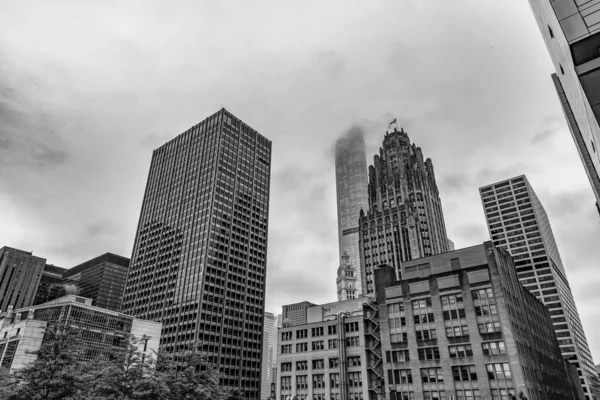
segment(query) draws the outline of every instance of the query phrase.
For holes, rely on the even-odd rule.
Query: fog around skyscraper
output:
[[[395,116],[435,163],[436,178],[443,204],[447,232],[458,248],[481,243],[489,237],[481,211],[478,187],[525,173],[548,213],[586,332],[600,331],[600,277],[597,272],[600,229],[592,191],[569,132],[550,75],[554,70],[528,2],[459,0],[454,2],[381,1],[365,5],[340,1],[291,3],[169,4],[163,2],[78,4],[71,2],[3,2],[0,29],[0,209],[0,244],[40,254],[54,265],[74,265],[104,252],[131,254],[152,151],[223,106],[273,141],[266,310],[279,312],[280,306],[306,300],[323,303],[335,300],[336,269],[339,265],[334,163],[330,152],[340,134],[356,123],[364,128],[368,164],[381,145],[381,133]],[[596,361],[600,356],[600,337],[590,334],[589,343]]]

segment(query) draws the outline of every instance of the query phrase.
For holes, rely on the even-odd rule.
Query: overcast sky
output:
[[[338,262],[335,186],[332,151],[334,140],[357,122],[366,129],[369,164],[381,141],[388,122],[395,117],[434,163],[448,232],[458,248],[479,244],[489,239],[477,188],[495,181],[525,173],[547,210],[595,360],[600,359],[600,276],[598,272],[600,225],[591,190],[563,116],[550,76],[553,68],[527,1],[435,0],[407,1],[225,1],[52,1],[0,0],[0,244],[29,250],[55,264],[67,268],[108,251],[130,257],[152,150],[223,107],[273,141],[267,292],[267,310],[280,312],[282,304],[299,301],[328,302],[336,300],[335,279]]]

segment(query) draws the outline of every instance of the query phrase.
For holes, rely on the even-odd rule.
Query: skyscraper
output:
[[[567,0],[556,1],[552,0],[530,0],[530,4],[553,62],[556,72],[552,77],[572,135],[596,197],[598,210],[600,213],[600,158],[597,147],[600,143],[600,54],[598,50],[600,44],[600,32],[598,23],[600,15],[597,1]]]
[[[394,129],[391,133],[386,132],[379,155],[375,155],[373,165],[369,166],[368,200],[369,208],[360,213],[359,240],[363,294],[374,293],[374,281],[373,272],[375,267],[382,264],[387,264],[394,267],[400,279],[400,262],[407,261],[448,251],[448,242],[442,208],[431,159],[424,159],[422,149],[411,143],[407,133],[402,130]]]
[[[367,183],[367,169],[365,143],[362,131],[359,127],[353,127],[347,134],[336,142],[335,156],[337,207],[338,223],[339,257],[340,261],[347,253],[349,264],[358,270],[360,266],[360,261],[358,243],[358,223],[360,210],[368,208]],[[346,300],[345,293],[340,287],[337,281],[338,300]],[[358,273],[356,287],[358,297],[362,291],[361,277]]]
[[[194,350],[206,355],[209,362],[219,367],[221,374],[220,383],[223,387],[241,389],[246,399],[259,400],[260,389],[267,245],[271,150],[271,142],[223,108],[154,151],[133,250],[122,311],[137,317],[163,322],[161,348],[170,352]]]
[[[35,299],[33,305],[38,305],[56,299],[59,294],[59,290],[62,280],[62,274],[67,270],[50,264],[46,264],[43,269],[40,281],[37,290]]]
[[[77,288],[76,293],[80,296],[92,299],[92,305],[110,310],[119,311],[122,301],[126,278],[130,261],[128,258],[110,253],[106,253],[76,266],[64,272],[62,283],[68,285],[75,285]],[[60,294],[67,294],[62,288]]]
[[[44,266],[46,265],[46,259],[35,256],[32,253],[8,247],[2,247],[0,250],[0,312],[6,312],[9,307],[18,308],[27,307],[33,305]]]
[[[274,346],[277,333],[277,319],[274,313],[265,312],[264,320],[262,356],[261,392],[260,399],[265,400],[269,398],[271,393],[271,384],[273,380],[273,359],[277,357],[276,350]]]
[[[513,257],[516,270],[521,284],[546,305],[550,312],[556,334],[563,356],[576,366],[587,398],[591,399],[598,395],[595,386],[597,379],[592,358],[562,262],[546,212],[525,176],[523,175],[479,188],[490,236],[494,244],[509,251]]]

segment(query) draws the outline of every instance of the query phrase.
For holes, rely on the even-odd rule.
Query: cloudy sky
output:
[[[32,251],[59,266],[70,267],[107,251],[130,256],[152,150],[224,106],[273,141],[273,159],[267,293],[267,310],[279,311],[282,304],[304,300],[327,302],[335,300],[335,278],[338,261],[332,145],[353,124],[361,124],[367,133],[369,163],[377,150],[388,122],[396,116],[411,137],[434,162],[450,238],[460,247],[479,244],[488,238],[477,187],[523,173],[527,175],[549,214],[594,357],[600,360],[600,296],[598,271],[600,224],[591,190],[563,116],[550,78],[553,68],[526,0],[489,1],[469,0],[281,2],[277,1],[114,1],[0,1],[0,244]]]

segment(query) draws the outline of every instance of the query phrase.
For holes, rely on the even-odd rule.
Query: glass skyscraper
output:
[[[598,147],[600,143],[600,62],[600,2],[596,0],[529,0],[539,27],[554,65],[556,72],[552,77],[556,89],[569,127],[597,200],[596,205],[600,213],[600,156]]]
[[[369,208],[360,213],[359,232],[359,244],[361,260],[362,288],[363,294],[374,294],[374,268],[383,264],[388,264],[396,270],[397,276],[401,278],[400,262],[442,253],[448,251],[448,241],[439,193],[435,178],[432,160],[424,158],[421,148],[411,143],[408,135],[403,129],[386,132],[379,156],[375,155],[373,164],[369,168],[368,199]]]
[[[336,181],[339,252],[340,262],[345,254],[349,257],[348,262],[358,271],[360,267],[360,260],[358,244],[358,225],[360,209],[368,209],[367,182],[367,169],[365,143],[361,129],[356,127],[350,130],[347,135],[336,142],[335,155]],[[339,280],[337,286],[338,300],[347,300],[346,290],[340,286]],[[361,295],[361,277],[358,273],[356,287],[350,288],[351,292],[356,291],[355,296]]]
[[[155,150],[153,154],[126,285],[122,311],[130,315],[163,323],[160,347],[169,352],[196,351],[205,355],[210,363],[219,367],[222,387],[242,389],[245,399],[259,400],[260,390],[269,202],[271,149],[271,142],[227,111],[223,109]]]
[[[568,360],[577,367],[581,382],[587,399],[595,399],[598,395],[595,386],[598,381],[590,351],[558,249],[546,212],[526,177],[522,176],[516,177],[479,188],[490,236],[495,246],[505,248],[511,253],[521,284],[546,305],[549,310],[563,357]]]

